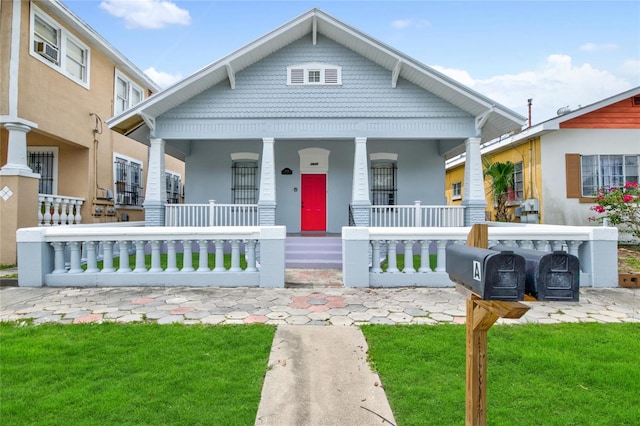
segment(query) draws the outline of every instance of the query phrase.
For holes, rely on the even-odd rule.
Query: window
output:
[[[234,204],[257,204],[257,161],[241,160],[243,161],[234,161],[232,165],[232,199]]]
[[[181,178],[179,174],[169,171],[165,171],[166,189],[167,203],[172,204],[179,204],[181,200],[181,195],[182,187]]]
[[[395,205],[397,189],[396,185],[397,181],[397,168],[395,162],[381,162],[372,162],[371,169],[371,181],[372,203],[374,205]]]
[[[521,200],[524,198],[523,168],[523,162],[518,162],[514,164],[513,187],[509,189],[508,197],[508,201]]]
[[[341,67],[336,65],[312,63],[287,67],[287,85],[342,85],[341,74]]]
[[[114,159],[115,195],[115,200],[116,204],[121,205],[141,207],[143,205],[142,186],[142,163],[138,161],[118,155]]]
[[[30,54],[83,86],[88,87],[89,75],[89,60],[90,50],[68,31],[35,6],[31,8],[31,40]]]
[[[40,174],[39,187],[39,194],[57,195],[57,147],[28,147],[27,156],[27,165],[36,173]]]
[[[461,187],[461,182],[456,182],[452,184],[452,200],[459,200],[462,198]]]
[[[636,155],[589,155],[587,156],[581,156],[581,195],[584,197],[592,197],[596,196],[600,188],[622,187],[627,182],[638,182],[639,170],[640,156]]]
[[[123,74],[116,70],[115,81],[114,108],[114,114],[118,114],[139,103],[143,100],[144,95],[143,89],[134,83]]]

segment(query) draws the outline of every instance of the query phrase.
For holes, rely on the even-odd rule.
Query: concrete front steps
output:
[[[321,269],[342,269],[342,242],[341,237],[337,236],[313,235],[300,235],[296,234],[295,236],[287,236],[285,244],[285,260],[286,268]]]

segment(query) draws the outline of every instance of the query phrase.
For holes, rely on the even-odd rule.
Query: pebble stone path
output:
[[[31,321],[35,324],[52,323],[67,324],[113,322],[124,323],[146,321],[161,324],[177,323],[190,324],[245,324],[258,323],[273,324],[346,326],[368,324],[465,324],[465,297],[453,288],[399,288],[393,289],[357,288],[343,288],[340,270],[287,270],[286,288],[126,287],[120,288],[34,288],[0,287],[0,321]],[[500,319],[499,323],[532,323],[549,324],[565,322],[640,322],[640,290],[621,288],[581,288],[580,302],[524,302],[533,308],[518,320]]]

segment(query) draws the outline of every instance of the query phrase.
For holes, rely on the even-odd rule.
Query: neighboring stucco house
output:
[[[0,5],[0,211],[2,219],[0,226],[0,264],[15,264],[15,235],[18,228],[45,225],[111,222],[142,219],[146,173],[148,169],[148,148],[108,128],[103,121],[144,100],[160,89],[146,75],[59,1],[3,1]],[[181,183],[184,179],[184,162],[167,156],[166,167],[170,200],[179,201],[181,197]]]
[[[147,225],[164,225],[163,159],[165,152],[186,161],[185,203],[199,203],[258,204],[260,225],[285,225],[289,233],[310,231],[336,233],[349,223],[368,226],[371,205],[408,205],[419,199],[424,204],[444,205],[445,158],[465,151],[475,160],[468,170],[468,190],[464,198],[466,224],[484,221],[485,204],[479,149],[480,143],[521,128],[525,119],[516,113],[315,8],[108,121],[109,127],[151,146],[149,180],[145,204]]]
[[[561,109],[557,117],[528,128],[517,134],[488,142],[481,147],[482,156],[492,161],[504,162],[508,160],[516,164],[515,185],[509,195],[514,218],[523,222],[569,225],[589,225],[588,217],[595,215],[590,209],[594,204],[598,187],[622,186],[626,182],[638,182],[640,161],[640,86],[575,110]],[[447,166],[446,189],[448,204],[459,203],[459,192],[463,182],[465,160],[464,156],[449,162]],[[493,203],[489,194],[487,210],[493,215]]]

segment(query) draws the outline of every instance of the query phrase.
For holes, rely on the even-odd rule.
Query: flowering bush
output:
[[[627,182],[623,187],[601,188],[596,199],[596,205],[590,208],[600,216],[592,216],[588,220],[602,223],[605,219],[612,225],[621,225],[621,229],[630,232],[635,238],[640,238],[640,190],[637,182]]]

